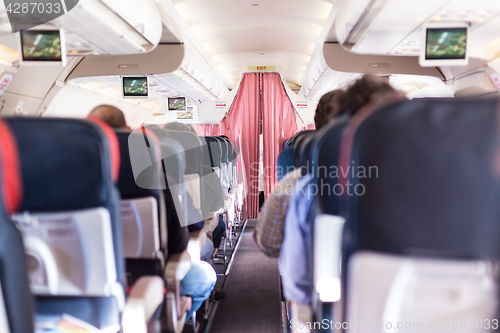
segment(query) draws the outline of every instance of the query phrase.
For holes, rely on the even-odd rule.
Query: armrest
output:
[[[191,268],[191,259],[188,251],[181,252],[183,253],[170,255],[164,272],[164,278],[167,284],[167,301],[171,308],[169,312],[170,316],[171,324],[172,326],[177,320],[179,315],[181,315],[182,307],[181,308],[182,301],[180,293],[180,281],[182,281]]]
[[[204,227],[203,229],[207,232],[213,232],[213,231],[218,224],[218,216],[217,214],[213,213],[211,218],[206,219],[204,222]],[[217,224],[214,225],[214,222],[217,222]]]
[[[188,243],[188,245],[187,250],[190,255],[191,259],[191,261],[199,261],[201,260],[200,256],[201,252],[201,250],[206,243],[207,238],[207,234],[205,230],[203,228],[202,230],[191,232],[190,239]]]
[[[147,276],[145,277],[141,277],[133,286],[126,303],[122,316],[122,325],[123,333],[146,333],[147,323],[162,304],[164,299],[164,282],[160,277],[154,276]]]
[[[296,303],[294,302],[290,302],[291,311],[292,325],[292,333],[301,333],[307,331],[302,330],[298,330],[294,327],[299,327],[298,323],[303,324],[299,326],[303,326],[313,322],[313,317],[312,310],[310,305]],[[311,332],[308,329],[307,332]]]
[[[190,269],[191,267],[191,258],[188,252],[184,250],[184,252],[177,254],[170,255],[165,269],[164,274],[165,281],[174,280],[178,281],[182,281]]]
[[[319,296],[319,299],[323,302],[335,302],[340,300],[341,296],[341,270],[342,238],[343,230],[345,219],[341,217],[332,215],[318,215],[315,220],[314,233],[314,283],[315,289]]]

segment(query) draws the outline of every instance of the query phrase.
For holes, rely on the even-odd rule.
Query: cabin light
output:
[[[76,54],[80,52],[77,50],[72,50],[71,52],[72,54]]]
[[[436,16],[435,18],[434,16],[434,21],[436,22],[440,22],[441,21],[441,17],[440,16]]]
[[[154,113],[153,116],[165,116],[165,113]]]
[[[388,68],[392,66],[388,63],[370,63],[369,66],[372,67]]]
[[[479,23],[481,23],[485,20],[481,17],[476,17],[476,21]]]
[[[138,69],[141,67],[137,64],[120,64],[118,65],[119,69]]]

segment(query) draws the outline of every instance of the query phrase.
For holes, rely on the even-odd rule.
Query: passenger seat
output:
[[[123,333],[134,332],[145,332],[146,324],[163,301],[163,281],[157,277],[141,278],[131,290],[127,303],[125,303],[125,275],[122,245],[122,229],[119,204],[120,197],[114,183],[118,180],[120,161],[118,142],[112,130],[99,120],[92,121],[72,119],[42,118],[10,118],[6,120],[11,127],[19,145],[24,189],[24,200],[21,207],[22,214],[15,215],[14,219],[22,231],[26,254],[33,267],[29,273],[31,289],[36,296],[37,314],[54,315],[69,314],[101,329],[123,329]]]
[[[32,297],[30,293],[27,268],[21,234],[14,224],[9,215],[18,211],[22,202],[23,188],[19,156],[16,142],[10,130],[4,121],[0,121],[0,207],[0,263],[0,319],[0,332],[11,333],[33,333],[34,329],[33,319],[34,309]],[[29,268],[33,270],[33,262],[30,262]]]
[[[500,233],[500,176],[494,166],[498,157],[499,146],[498,99],[473,100],[415,100],[396,103],[377,111],[363,122],[356,133],[352,149],[352,166],[356,171],[349,181],[364,194],[349,197],[343,249],[343,321],[385,322],[393,327],[401,321],[407,331],[445,331],[456,322],[462,324],[465,319],[467,332],[482,331],[491,326],[491,322],[496,316],[498,282],[495,273],[495,263],[500,257],[499,237]],[[366,168],[365,176],[358,174],[359,168]],[[359,327],[348,332],[361,332]]]

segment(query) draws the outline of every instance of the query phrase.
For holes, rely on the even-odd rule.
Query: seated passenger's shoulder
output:
[[[273,257],[278,257],[279,255],[284,236],[284,228],[290,197],[296,184],[301,177],[301,168],[289,173],[276,185],[266,201],[258,218],[255,232],[254,233],[254,239],[261,250],[266,256]]]

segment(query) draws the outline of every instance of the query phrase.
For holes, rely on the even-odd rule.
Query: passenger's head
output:
[[[113,106],[109,105],[100,105],[95,108],[90,112],[89,116],[93,116],[100,119],[113,128],[127,128],[126,121],[123,112],[119,109]]]
[[[394,89],[388,82],[387,78],[368,74],[364,74],[361,78],[357,80],[346,90],[341,103],[341,109],[352,114],[356,113],[360,108],[369,103],[371,103],[375,109],[387,104],[399,100],[404,99],[405,95],[400,91]]]
[[[334,90],[327,93],[321,97],[316,109],[315,117],[314,118],[316,129],[319,129],[332,120],[343,113],[341,107],[341,100],[345,93],[341,90]]]
[[[168,130],[173,130],[178,131],[189,132],[197,136],[198,135],[196,131],[192,125],[188,124],[181,123],[177,122],[169,122],[171,123],[166,123],[163,128],[163,129]]]

